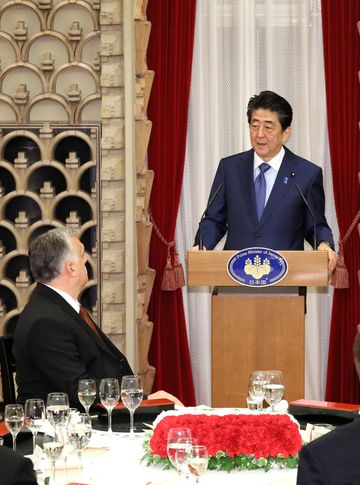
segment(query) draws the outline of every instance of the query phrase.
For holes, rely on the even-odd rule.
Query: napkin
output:
[[[287,413],[288,411],[289,404],[287,400],[281,400],[278,404],[274,406],[274,410],[278,412]]]
[[[304,441],[307,443],[322,436],[326,434],[334,429],[334,426],[325,423],[315,424],[307,423],[305,431]]]

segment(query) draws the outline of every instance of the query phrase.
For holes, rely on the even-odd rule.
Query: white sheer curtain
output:
[[[177,225],[176,238],[180,256],[184,261],[186,250],[192,246],[199,219],[205,207],[212,180],[220,158],[250,148],[246,115],[246,107],[249,97],[265,89],[273,90],[288,99],[294,109],[293,134],[287,145],[290,149],[320,165],[324,171],[328,221],[337,236],[337,226],[333,201],[331,171],[327,139],[326,107],[323,65],[321,18],[321,0],[197,0],[194,52],[186,156],[183,189]],[[328,343],[332,296],[332,289],[320,291],[309,290],[306,326],[306,398],[323,399],[325,390]],[[193,290],[186,287],[183,292],[197,402],[211,404],[210,331],[210,294],[208,288]]]

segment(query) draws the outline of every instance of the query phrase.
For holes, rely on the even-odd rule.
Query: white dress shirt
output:
[[[47,286],[51,289],[57,293],[65,300],[69,303],[74,310],[78,313],[80,312],[80,303],[76,300],[70,296],[70,295],[63,291],[53,287],[53,286],[46,284],[45,285]]]
[[[285,150],[282,146],[278,154],[267,163],[271,168],[266,171],[264,175],[266,182],[266,187],[265,206],[267,202],[273,187],[281,165],[283,158],[285,154]],[[259,165],[265,162],[254,152],[254,181],[260,172]]]

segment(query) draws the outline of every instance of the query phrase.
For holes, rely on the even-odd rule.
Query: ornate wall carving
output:
[[[128,122],[135,126],[136,209],[133,216],[136,222],[138,267],[137,294],[135,300],[138,358],[138,372],[145,377],[145,391],[150,392],[155,370],[148,365],[147,357],[153,325],[148,321],[147,308],[155,275],[147,266],[151,227],[147,219],[147,209],[154,174],[147,170],[146,153],[152,126],[146,114],[154,74],[146,67],[146,51],[151,27],[146,18],[147,0],[133,0],[134,14],[133,20],[134,46],[136,54],[134,86],[135,94],[132,120],[125,120],[125,99],[128,94],[125,88],[123,4],[122,0],[10,0],[0,3],[0,163],[0,334],[10,330],[27,300],[33,285],[27,265],[27,244],[34,235],[50,227],[62,224],[78,228],[88,252],[90,281],[84,293],[87,306],[94,311],[103,329],[123,351],[126,347],[126,313],[125,290],[127,275],[125,244],[126,211],[125,136]]]

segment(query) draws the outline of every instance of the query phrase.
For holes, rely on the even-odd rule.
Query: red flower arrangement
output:
[[[209,468],[230,470],[234,468],[245,469],[263,468],[268,469],[275,465],[279,467],[297,467],[297,455],[302,445],[298,424],[286,414],[234,414],[220,415],[198,414],[182,414],[178,415],[167,415],[158,422],[149,441],[145,444],[146,452],[145,458],[149,463],[164,462],[167,457],[167,438],[169,429],[177,427],[191,428],[192,436],[198,443],[206,446],[210,457]]]

